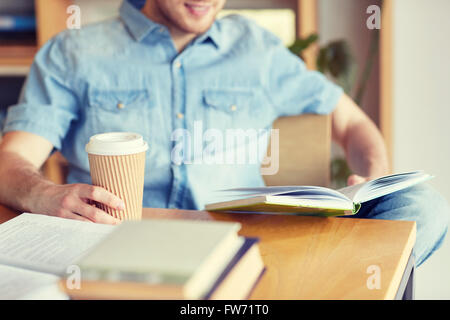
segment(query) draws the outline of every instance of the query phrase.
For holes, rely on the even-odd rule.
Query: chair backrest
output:
[[[277,173],[273,175],[263,175],[266,184],[270,186],[279,185],[311,185],[328,186],[330,182],[330,163],[331,141],[331,123],[330,116],[306,114],[305,115],[285,117],[280,118],[275,121],[273,127],[275,129],[279,129],[279,168]],[[269,157],[271,147],[269,144]]]

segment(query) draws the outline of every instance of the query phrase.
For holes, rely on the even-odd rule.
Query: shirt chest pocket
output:
[[[101,90],[91,89],[88,95],[89,105],[87,109],[86,120],[94,134],[103,132],[124,131],[129,131],[139,133],[145,136],[148,134],[149,123],[151,116],[150,110],[155,108],[155,103],[150,96],[148,90],[144,89],[122,90]]]
[[[231,128],[245,129],[248,128],[262,128],[271,125],[272,117],[272,109],[265,98],[264,94],[257,88],[238,88],[224,89],[205,89],[203,92],[203,101],[205,109],[205,119],[208,128],[226,129]]]

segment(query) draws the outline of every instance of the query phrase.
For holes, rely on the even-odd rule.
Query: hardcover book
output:
[[[266,213],[329,216],[354,215],[366,202],[407,188],[432,178],[432,176],[421,171],[416,171],[385,176],[370,181],[336,190],[317,186],[276,186],[252,188],[240,188],[221,190],[224,196],[232,197],[232,200],[212,203],[206,205],[204,210],[244,213]]]

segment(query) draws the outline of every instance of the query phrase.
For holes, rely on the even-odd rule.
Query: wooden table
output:
[[[143,212],[144,219],[191,219],[233,221],[242,223],[241,235],[260,238],[260,251],[267,270],[252,294],[251,299],[389,299],[402,298],[407,286],[411,292],[411,282],[414,266],[411,254],[415,242],[416,230],[415,222],[338,218],[301,217],[297,216],[279,216],[256,214],[230,214],[195,211],[145,208]],[[18,214],[0,206],[0,223],[12,218]],[[380,277],[379,288],[376,287],[376,282],[371,282],[376,276]]]

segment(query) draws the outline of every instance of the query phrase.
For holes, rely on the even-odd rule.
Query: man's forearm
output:
[[[53,183],[45,178],[34,165],[13,152],[0,151],[0,181],[7,182],[0,184],[0,203],[7,205],[18,210],[51,215],[85,221],[90,221],[115,224],[120,221],[88,203],[94,201],[105,204],[115,209],[122,210],[125,208],[123,201],[105,189],[85,184],[59,185]]]
[[[0,184],[0,203],[4,204],[22,211],[32,211],[33,203],[31,199],[36,199],[35,194],[53,184],[53,183],[44,178],[36,167],[18,155],[12,152],[0,151],[0,161],[1,165],[0,170],[0,179],[3,183]]]
[[[386,174],[390,171],[385,144],[383,139],[379,131],[373,123],[367,119],[356,123],[350,127],[345,140],[344,148],[346,153],[347,161],[352,171],[357,174],[364,177],[378,177]]]
[[[364,112],[354,102],[349,96],[343,94],[339,100],[337,105],[332,114],[332,132],[333,140],[343,147],[346,153],[347,161],[353,173],[359,176],[359,181],[352,181],[358,183],[362,180],[378,177],[389,173],[389,166],[385,144],[380,132],[376,126]]]
[[[84,221],[115,224],[120,221],[101,209],[89,204],[93,201],[117,210],[125,210],[125,204],[120,198],[103,188],[86,184],[65,184],[61,185],[53,183],[45,178],[38,170],[45,161],[53,147],[51,143],[44,138],[30,133],[19,131],[5,133],[0,144],[0,199],[0,203],[7,205],[18,210]]]

